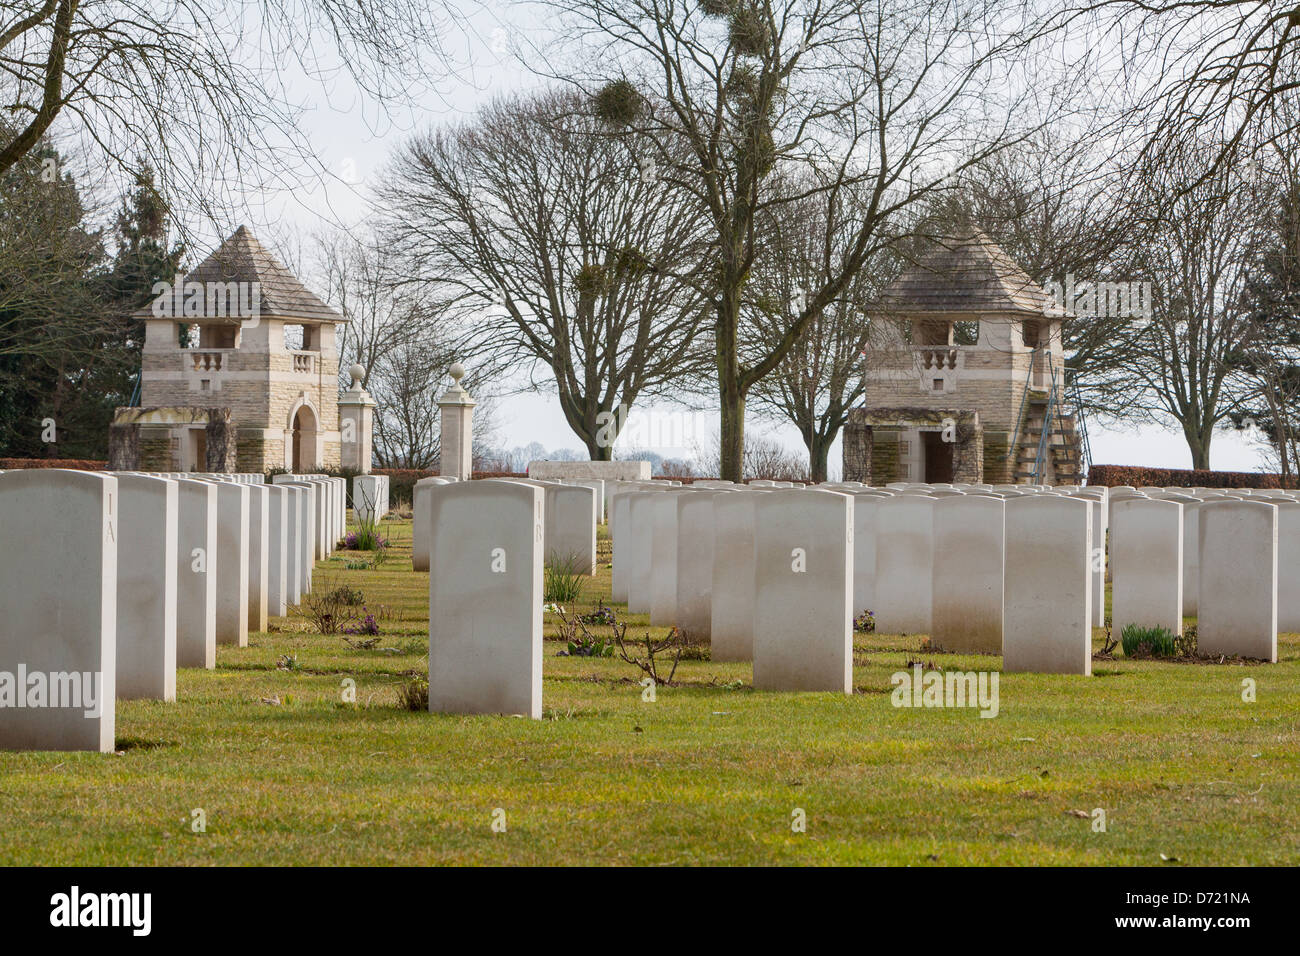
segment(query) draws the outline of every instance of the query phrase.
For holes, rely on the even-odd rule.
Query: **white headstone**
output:
[[[1278,597],[1278,506],[1261,501],[1225,501],[1204,502],[1200,511],[1199,544],[1200,567],[1197,638],[1198,650],[1205,654],[1235,656],[1277,662]]]
[[[269,487],[265,484],[246,484],[249,494],[248,628],[251,634],[267,631],[269,598],[270,560],[270,506]]]
[[[298,485],[277,485],[284,488],[287,496],[286,515],[286,572],[287,578],[285,600],[288,605],[299,605],[303,591],[304,562],[303,545],[305,498],[307,491]]]
[[[210,482],[178,479],[177,611],[177,667],[211,669],[215,667],[218,539],[218,488]]]
[[[621,540],[627,539],[626,551],[628,558],[626,571],[627,603],[629,614],[650,614],[653,592],[652,570],[655,503],[660,494],[656,492],[636,492],[628,494],[629,519],[626,529],[620,529]]]
[[[352,499],[354,516],[358,524],[377,522],[383,518],[389,510],[388,501],[389,476],[369,474],[355,476],[352,480]]]
[[[876,590],[874,612],[877,632],[884,634],[929,634],[931,626],[933,539],[933,510],[937,500],[919,495],[904,494],[878,502],[876,514]]]
[[[754,527],[755,517],[754,504],[760,494],[741,491],[717,495],[713,502],[713,564],[711,604],[711,659],[715,661],[748,661],[753,659],[753,631],[755,600]],[[706,534],[708,529],[700,529],[700,534]]]
[[[711,630],[714,555],[713,544],[713,502],[731,492],[694,491],[675,496],[678,511],[677,527],[683,531],[677,536],[676,575],[677,589],[675,623],[688,639],[694,641],[708,641]]]
[[[596,511],[599,522],[604,522],[606,514],[606,482],[599,478],[589,479],[578,478],[574,479],[566,479],[564,483],[591,488],[596,492]]]
[[[1091,674],[1092,508],[1087,500],[1057,496],[1031,495],[1006,501],[1003,652],[1005,672]]]
[[[678,523],[677,498],[690,492],[668,492],[657,495],[653,500],[653,534],[650,565],[651,592],[650,603],[650,623],[655,626],[670,626],[675,623],[677,595],[677,549]]]
[[[1159,499],[1130,498],[1116,502],[1111,512],[1110,543],[1112,586],[1112,634],[1119,636],[1128,625],[1165,628],[1173,634],[1182,634],[1183,598],[1183,506],[1178,502]]]
[[[118,699],[152,699],[174,701],[176,696],[177,634],[178,488],[171,479],[122,474],[118,476],[119,510],[118,533],[117,655],[116,686]]]
[[[217,541],[216,638],[218,644],[232,644],[242,647],[248,644],[249,552],[250,493],[248,485],[232,482],[215,482],[218,493]]]
[[[1285,633],[1300,633],[1300,502],[1278,499],[1273,502],[1278,508],[1278,631]]]
[[[780,490],[755,496],[755,596],[753,662],[754,687],[767,690],[852,692],[853,499],[850,495],[796,490]]]
[[[542,631],[544,492],[533,485],[504,481],[459,482],[431,496],[431,540],[429,658],[429,708],[431,712],[521,714],[540,719],[542,712]]]
[[[316,515],[315,499],[318,493],[317,486],[307,482],[296,482],[286,485],[299,491],[299,509],[296,531],[299,547],[295,564],[297,571],[295,582],[299,602],[302,595],[311,592],[315,558],[315,545],[317,534],[315,529]]]
[[[268,552],[267,615],[282,616],[287,614],[290,593],[289,572],[290,533],[289,514],[290,501],[296,489],[283,485],[263,485],[268,495]]]
[[[882,496],[854,491],[854,569],[853,612],[855,617],[865,611],[876,612],[876,559],[878,507]]]
[[[428,571],[430,564],[430,546],[432,502],[433,491],[437,488],[455,483],[443,477],[433,477],[418,480],[413,487],[412,563],[414,571]]]
[[[1183,579],[1183,601],[1182,613],[1184,617],[1196,617],[1199,592],[1199,512],[1202,501],[1198,498],[1187,494],[1175,493],[1165,493],[1163,500],[1179,502],[1183,507],[1183,549],[1182,553]]]
[[[86,750],[108,753],[114,750],[115,734],[118,520],[118,481],[107,474],[54,469],[11,470],[0,474],[0,522],[8,546],[0,549],[0,750]]]
[[[628,509],[630,500],[624,493],[619,493],[611,499],[609,524],[613,563],[611,574],[611,600],[617,603],[628,603],[628,569],[631,559],[629,553],[634,535],[627,527],[629,522]]]
[[[944,498],[935,503],[933,512],[932,641],[935,646],[957,652],[1001,654],[1004,607],[1005,501],[999,498],[977,495]]]
[[[545,486],[545,561],[550,564],[568,565],[578,573],[592,576],[596,570],[597,496],[593,487],[553,484]]]

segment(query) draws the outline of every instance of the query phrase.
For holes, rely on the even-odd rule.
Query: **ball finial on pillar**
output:
[[[349,369],[349,373],[352,380],[352,391],[361,391],[361,382],[365,372],[364,367],[360,364],[353,364]]]
[[[460,380],[465,374],[465,367],[459,362],[454,362],[448,371],[453,383],[438,400],[441,416],[441,430],[440,475],[468,481],[472,476],[472,418],[475,401],[461,385]]]

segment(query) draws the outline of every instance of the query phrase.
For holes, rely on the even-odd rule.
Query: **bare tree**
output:
[[[363,223],[350,228],[317,233],[313,239],[314,257],[323,285],[325,298],[350,321],[342,329],[339,344],[341,385],[345,387],[351,382],[349,368],[358,363],[364,370],[362,383],[367,386],[375,369],[385,365],[385,360],[410,345],[425,343],[429,337],[429,327],[446,318],[412,286],[402,283],[392,256],[367,224]],[[451,353],[455,351],[448,328],[439,327],[440,352]]]
[[[436,399],[448,382],[448,368],[463,356],[454,321],[442,303],[426,298],[420,289],[401,283],[388,250],[364,223],[346,231],[326,232],[315,235],[310,256],[323,284],[324,298],[349,320],[339,336],[340,385],[346,387],[351,381],[349,370],[355,363],[363,368],[362,382],[375,400],[374,453],[380,467],[432,468],[440,458],[440,423]],[[485,390],[476,411],[476,447],[490,437],[490,398]],[[464,384],[477,394],[488,387],[483,369],[472,369]]]
[[[1243,429],[1253,423],[1266,443],[1268,456],[1276,463],[1284,487],[1294,487],[1300,474],[1300,151],[1300,128],[1288,118],[1262,154],[1254,185],[1265,220],[1265,235],[1251,268],[1247,293],[1250,306],[1251,342],[1236,355],[1238,368],[1248,376],[1251,388],[1234,423]],[[1292,112],[1295,98],[1289,97],[1283,112]]]
[[[695,278],[679,271],[695,240],[697,216],[687,198],[638,165],[626,142],[611,139],[576,93],[551,93],[527,99],[505,100],[485,109],[472,124],[419,137],[401,151],[379,196],[387,223],[386,233],[412,284],[434,288],[450,302],[451,313],[472,326],[478,354],[491,356],[496,366],[534,371],[538,363],[554,378],[565,419],[595,459],[608,459],[629,407],[687,373],[695,359],[692,345],[702,306]]]
[[[450,59],[438,40],[463,23],[456,5],[434,0],[266,0],[257,4],[229,4],[204,0],[176,0],[163,6],[145,0],[15,0],[0,7],[0,108],[10,125],[0,131],[0,174],[10,169],[59,123],[128,180],[142,165],[157,169],[164,194],[190,197],[203,212],[215,213],[221,192],[256,175],[269,182],[319,169],[312,150],[297,129],[298,110],[285,93],[286,72],[295,69],[311,78],[330,83],[343,71],[363,90],[392,105],[400,96],[418,97],[428,89],[422,78],[447,73]],[[247,43],[259,44],[257,55],[248,56]]]
[[[864,363],[869,331],[868,305],[897,273],[896,258],[883,250],[855,274],[843,293],[812,315],[801,335],[774,370],[755,384],[752,394],[757,406],[796,425],[809,454],[809,472],[813,481],[827,480],[829,451],[854,406],[865,393]],[[806,198],[789,206],[773,207],[759,226],[764,236],[743,310],[745,317],[740,346],[742,356],[754,355],[748,364],[756,364],[772,339],[780,335],[803,309],[807,290],[822,286],[838,269],[861,210],[853,206],[850,191],[845,192],[842,203],[828,210],[821,202]]]
[[[1237,409],[1248,388],[1241,376],[1240,356],[1257,345],[1258,330],[1251,318],[1247,292],[1250,269],[1266,236],[1266,221],[1257,186],[1238,172],[1215,163],[1218,144],[1207,143],[1195,161],[1185,150],[1160,178],[1149,180],[1145,206],[1152,217],[1134,261],[1153,281],[1153,311],[1150,320],[1129,322],[1124,338],[1114,344],[1125,360],[1119,383],[1141,394],[1140,404],[1151,419],[1172,419],[1182,429],[1195,469],[1209,468],[1213,433]]]
[[[1170,164],[1173,154],[1185,150],[1204,159],[1206,142],[1216,143],[1211,161],[1202,165],[1201,180],[1255,152],[1262,146],[1257,134],[1261,127],[1272,125],[1275,134],[1283,131],[1268,121],[1280,100],[1300,88],[1300,12],[1293,4],[1246,0],[1185,0],[1157,4],[1144,0],[1091,0],[1068,6],[1057,14],[1057,24],[1072,30],[1076,45],[1093,41],[1115,46],[1121,53],[1122,68],[1115,81],[1128,87],[1147,76],[1147,86],[1130,95],[1128,120],[1148,130],[1144,158],[1153,167]],[[1293,121],[1286,132],[1300,131]]]
[[[577,69],[553,67],[591,90],[603,118],[634,136],[653,138],[664,177],[688,190],[707,215],[712,243],[708,273],[718,394],[721,408],[722,476],[735,481],[742,472],[745,403],[754,385],[776,369],[827,306],[843,297],[858,271],[893,240],[886,225],[939,187],[951,175],[1015,141],[1043,115],[1049,87],[1024,60],[1014,85],[1006,81],[1006,61],[1027,49],[1037,31],[1029,6],[941,0],[900,5],[851,0],[712,0],[699,4],[668,0],[555,0],[554,6],[594,48]],[[854,225],[836,267],[807,290],[802,308],[760,354],[742,356],[740,341],[743,301],[762,238],[757,225],[769,207],[808,198],[834,209],[843,190],[864,187],[866,212]],[[793,176],[803,170],[815,184],[806,198],[764,188],[774,175]]]

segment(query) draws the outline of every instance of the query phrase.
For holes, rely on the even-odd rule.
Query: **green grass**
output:
[[[656,703],[643,703],[636,670],[617,659],[559,658],[554,639],[544,648],[546,720],[428,715],[398,709],[400,687],[426,670],[427,576],[410,570],[410,522],[389,526],[393,557],[377,570],[346,570],[342,552],[316,572],[360,588],[371,611],[384,604],[390,617],[375,650],[352,650],[339,638],[303,634],[301,619],[278,619],[244,649],[221,647],[215,672],[180,671],[177,704],[126,702],[118,704],[119,755],[0,753],[0,864],[493,864],[662,863],[1119,864],[1182,865],[1300,862],[1300,645],[1292,634],[1280,641],[1281,663],[1270,666],[1180,664],[1146,660],[1098,660],[1093,678],[1002,674],[999,717],[981,720],[976,710],[894,709],[889,676],[914,656],[949,669],[997,669],[1000,658],[931,654],[917,636],[856,635],[853,695],[755,693],[749,665],[683,660],[677,687],[659,688]],[[583,608],[608,595],[609,567],[584,584]],[[1069,811],[1107,810],[1105,834]],[[1257,681],[1257,703],[1241,701],[1241,680]],[[794,809],[807,812],[807,833],[791,832]],[[341,700],[345,677],[356,681],[357,704]],[[206,813],[206,833],[191,832],[192,810]],[[492,832],[493,809],[504,809],[507,830]],[[645,617],[631,616],[634,634],[646,630]]]

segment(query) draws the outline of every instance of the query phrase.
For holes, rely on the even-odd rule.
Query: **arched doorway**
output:
[[[309,406],[304,404],[295,413],[292,423],[292,449],[290,467],[293,473],[314,472],[319,464],[317,420],[315,413]]]

